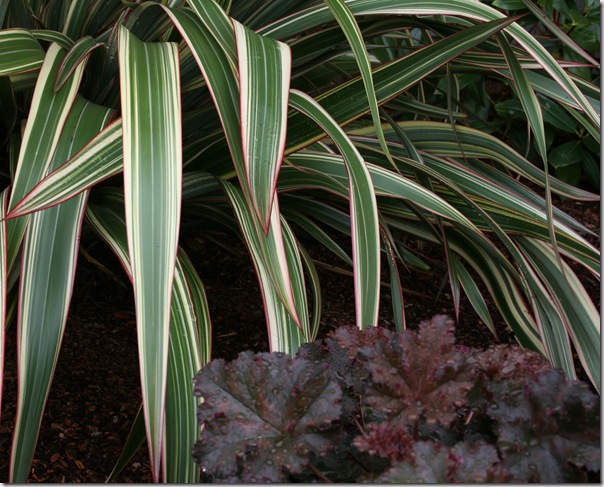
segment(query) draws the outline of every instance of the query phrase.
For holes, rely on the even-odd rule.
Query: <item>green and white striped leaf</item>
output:
[[[435,214],[458,222],[477,232],[477,227],[464,215],[436,194],[429,191],[411,179],[402,177],[398,174],[373,164],[366,164],[374,190],[377,195],[408,199],[417,205]],[[299,169],[284,167],[282,173],[279,184],[279,189],[286,190],[290,187],[302,187],[335,190],[338,186],[329,183],[334,180],[341,185],[347,176],[347,170],[343,159],[336,155],[304,151],[288,156],[288,160],[292,160]],[[303,182],[309,180],[308,185]],[[309,178],[309,173],[314,176]]]
[[[72,48],[75,43],[76,42],[64,34],[60,32],[53,30],[45,30],[47,29],[36,30],[38,29],[30,31],[33,36],[38,40],[58,44],[62,49],[68,50]]]
[[[275,288],[276,287],[267,268],[266,255],[270,258],[277,249],[271,245],[271,232],[276,225],[274,219],[266,237],[254,215],[246,204],[242,191],[230,183],[223,180],[223,188],[232,206],[251,256],[259,279],[264,305],[267,324],[270,351],[276,351],[295,354],[301,344],[307,341],[304,332],[310,326],[306,323],[299,326],[286,309]],[[299,279],[292,282],[295,292],[296,305],[305,299],[303,283]],[[291,232],[284,232],[287,244],[282,247],[290,255],[294,245],[289,238]],[[274,256],[273,260],[285,260],[289,265],[293,260],[291,255]],[[279,212],[277,200],[273,206],[272,219],[276,218],[279,223]],[[299,276],[302,272],[298,272],[293,276]]]
[[[600,317],[598,311],[586,292],[583,286],[567,264],[563,262],[564,270],[559,269],[556,255],[551,246],[542,241],[526,237],[518,237],[516,238],[539,273],[543,282],[549,291],[549,295],[559,303],[559,311],[565,322],[566,331],[571,337],[579,358],[595,387],[600,391],[601,367],[601,352]]]
[[[179,250],[174,282],[171,311],[170,346],[168,358],[168,376],[165,407],[166,425],[164,440],[163,458],[164,482],[171,483],[198,483],[200,469],[192,459],[190,454],[191,446],[199,439],[201,426],[196,419],[198,400],[192,393],[191,382],[192,378],[211,358],[210,320],[208,306],[202,284],[191,262],[183,250]]]
[[[198,469],[191,456],[185,453],[199,437],[199,425],[196,419],[196,399],[192,394],[191,379],[211,358],[211,323],[204,288],[186,253],[179,249],[175,271],[171,303],[170,340],[165,416],[166,422],[163,455],[163,480],[172,483],[188,483],[197,481]],[[117,255],[131,280],[132,278],[126,231],[126,224],[123,193],[113,190],[103,190],[88,204],[87,219],[95,230]],[[145,438],[145,428],[140,433],[135,424],[128,440],[129,444],[140,445]],[[117,475],[130,456],[137,452],[134,446],[124,454],[127,458],[121,457],[108,481]]]
[[[333,14],[344,33],[352,49],[361,73],[372,118],[377,137],[386,156],[396,169],[389,152],[381,125],[379,109],[373,81],[372,69],[362,33],[352,13],[343,0],[324,0]]]
[[[545,187],[545,176],[544,172],[503,142],[493,136],[470,127],[456,125],[454,131],[448,123],[416,121],[398,122],[400,127],[410,139],[417,149],[437,156],[461,158],[488,158],[502,164],[514,172],[540,185]],[[594,201],[598,200],[598,196],[579,188],[574,187],[555,178],[550,178],[551,189],[559,195],[579,200]],[[350,130],[350,134],[361,135],[370,133],[369,129]],[[385,126],[384,131],[387,137],[394,136],[394,132],[389,128]]]
[[[467,17],[485,22],[501,19],[504,15],[495,9],[480,2],[463,0],[439,0],[419,2],[415,0],[348,0],[347,5],[355,16],[370,15],[438,15]],[[507,32],[535,58],[550,75],[578,104],[595,124],[599,124],[599,117],[575,84],[543,46],[530,34],[517,23],[513,23],[506,27]],[[330,13],[326,7],[318,7],[307,13],[304,17],[294,14],[271,24],[265,28],[258,31],[260,34],[269,35],[279,39],[285,36],[291,36],[302,30],[308,29],[330,20]]]
[[[553,247],[556,251],[558,267],[562,269],[562,262],[557,244],[554,223],[550,185],[547,150],[544,122],[540,104],[524,72],[505,37],[500,33],[498,39],[512,75],[521,103],[530,126],[531,130],[535,137],[537,149],[540,154],[544,164],[545,193],[547,222],[550,235],[550,239]]]
[[[102,131],[81,150],[65,163],[49,174],[15,205],[9,214],[10,218],[24,215],[50,207],[68,199],[106,179],[123,171],[122,121],[118,119]]]
[[[599,62],[597,61],[585,51],[574,41],[550,18],[531,0],[521,0],[524,4],[539,20],[542,23],[559,39],[569,48],[571,49],[595,66],[599,66]]]
[[[226,57],[234,70],[236,70],[238,65],[237,58],[237,49],[233,25],[231,20],[219,4],[221,2],[202,0],[189,0],[187,2],[197,15],[199,19],[204,25],[224,51]]]
[[[260,36],[233,19],[237,45],[239,68],[241,103],[241,135],[247,182],[254,208],[265,232],[267,231],[274,197],[277,178],[281,165],[285,143],[291,64],[291,53],[287,45],[270,38]]]
[[[241,139],[240,107],[240,96],[237,74],[228,58],[228,51],[216,42],[216,38],[208,32],[206,27],[195,15],[183,10],[170,10],[169,14],[188,45],[200,68],[207,83],[218,112],[228,144],[234,167],[236,171],[248,205],[253,208],[252,199],[248,189]],[[272,227],[267,234],[274,252],[263,254],[266,268],[275,286],[275,289],[284,305],[295,321],[300,324],[294,300],[292,287],[286,260],[278,215],[272,210],[271,215]]]
[[[505,27],[512,20],[506,19],[475,26],[462,31],[393,62],[381,66],[372,72],[377,100],[380,105],[400,94],[425,77],[463,52],[477,45]],[[320,95],[317,100],[330,114],[338,124],[345,125],[369,112],[369,108],[362,78],[358,77]],[[319,128],[298,116],[290,115],[288,123],[288,138],[286,148],[286,154],[296,151],[322,138],[325,134]]]
[[[13,208],[33,186],[39,182],[46,173],[58,142],[64,124],[76,95],[82,75],[82,66],[77,67],[71,78],[65,84],[61,90],[54,92],[53,88],[55,79],[60,66],[65,55],[65,51],[53,43],[49,48],[43,63],[34,92],[30,111],[24,131],[9,203],[9,209]],[[12,267],[21,243],[29,217],[23,217],[9,221],[8,227],[8,267]]]
[[[181,126],[178,56],[178,47],[172,43],[142,43],[124,28],[120,27],[118,53],[119,57],[124,151],[124,181],[128,243],[131,260],[136,310],[143,404],[154,481],[159,481],[162,449],[169,340],[170,311],[180,216],[182,167]]]
[[[68,78],[72,75],[77,66],[81,63],[86,63],[91,52],[97,48],[103,46],[103,44],[88,36],[86,36],[78,40],[68,52],[58,73],[55,87],[55,91],[60,89]]]
[[[350,257],[333,238],[328,235],[320,226],[304,214],[297,211],[290,210],[286,207],[282,207],[282,213],[290,222],[294,222],[303,229],[315,240],[320,243],[341,259],[348,265],[352,267],[353,263]]]
[[[84,33],[84,29],[85,23],[91,2],[88,0],[72,0],[70,3],[62,30],[64,34],[72,39],[79,39]]]
[[[403,290],[396,260],[398,252],[392,236],[386,222],[382,220],[381,234],[387,260],[389,267],[390,273],[391,296],[392,310],[396,328],[399,333],[406,329],[406,323]]]
[[[293,89],[290,93],[290,105],[319,124],[332,139],[342,154],[348,175],[348,196],[350,203],[350,214],[352,233],[356,312],[357,325],[360,329],[377,324],[379,305],[379,293],[380,255],[377,205],[372,181],[364,161],[343,130],[317,102],[303,93]]]
[[[18,326],[18,398],[14,437],[11,451],[10,476],[12,482],[25,482],[29,473],[44,408],[54,372],[64,331],[74,281],[80,231],[87,195],[84,193],[63,204],[33,215],[27,230],[23,251]],[[77,98],[66,123],[53,160],[53,165],[67,158],[87,142],[108,123],[111,111],[106,108],[84,102],[82,98]]]
[[[450,265],[454,268],[458,279],[463,288],[465,293],[476,312],[492,333],[496,336],[496,331],[489,311],[483,296],[478,286],[469,272],[466,267],[462,264],[457,255],[451,253],[450,258]]]
[[[0,76],[5,76],[39,69],[42,65],[45,54],[41,46],[34,36],[29,31],[22,29],[9,29],[0,31]]]

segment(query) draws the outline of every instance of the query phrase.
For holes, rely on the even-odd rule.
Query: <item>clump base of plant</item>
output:
[[[343,327],[324,339],[302,346],[295,357],[279,353],[241,353],[235,361],[213,360],[195,376],[195,395],[204,398],[198,409],[198,419],[203,426],[200,440],[193,446],[193,457],[200,466],[203,481],[243,483],[293,482],[448,483],[547,483],[600,482],[600,399],[585,382],[567,380],[563,371],[553,368],[538,354],[515,345],[495,346],[483,351],[455,345],[453,321],[442,315],[421,323],[417,331],[397,333],[381,328]]]

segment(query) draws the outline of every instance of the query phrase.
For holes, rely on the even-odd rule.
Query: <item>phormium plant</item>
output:
[[[421,242],[441,244],[455,309],[463,291],[487,326],[494,328],[478,282],[484,282],[503,318],[523,345],[537,351],[574,378],[573,347],[595,387],[600,387],[600,315],[567,260],[574,261],[599,277],[599,251],[584,239],[585,226],[552,206],[551,193],[576,200],[596,200],[600,197],[550,176],[544,114],[554,105],[575,119],[585,137],[597,141],[600,133],[599,88],[569,71],[577,62],[555,58],[515,19],[480,1],[440,0],[428,3],[406,0],[174,0],[132,2],[116,0],[14,0],[0,3],[1,199],[0,214],[0,363],[4,363],[4,332],[15,321],[18,341],[18,400],[10,464],[10,482],[27,481],[43,411],[58,357],[76,273],[79,237],[84,226],[109,245],[120,260],[134,288],[143,404],[140,417],[147,435],[132,435],[132,445],[147,439],[154,480],[185,483],[198,479],[197,466],[185,454],[200,433],[194,417],[197,400],[188,394],[191,378],[211,357],[211,324],[202,281],[181,242],[213,232],[246,243],[257,273],[266,311],[270,350],[291,353],[315,338],[321,319],[321,290],[314,264],[298,237],[303,234],[318,240],[354,270],[356,326],[361,329],[377,324],[380,258],[388,261],[397,329],[404,329],[403,266],[423,266]],[[498,82],[520,102],[540,160],[539,166],[475,121],[471,101],[459,96],[469,74]],[[330,238],[331,230],[350,238],[352,253]],[[482,116],[487,125],[498,115],[490,110]]]
[[[203,481],[252,483],[283,482],[462,483],[592,482],[600,473],[600,399],[585,383],[567,380],[563,371],[553,368],[538,354],[516,346],[495,346],[484,351],[455,346],[452,321],[445,316],[437,316],[420,324],[419,330],[394,333],[384,329],[340,328],[325,339],[302,346],[295,357],[280,353],[241,353],[237,359],[226,364],[223,359],[212,360],[195,377],[195,394],[203,399],[198,409],[198,418],[203,427],[200,440],[194,445],[193,454],[202,469]]]

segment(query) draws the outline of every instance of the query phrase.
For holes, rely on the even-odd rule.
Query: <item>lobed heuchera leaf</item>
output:
[[[449,448],[439,443],[424,441],[419,441],[412,446],[408,460],[397,463],[378,478],[371,481],[375,483],[487,483],[499,483],[508,482],[511,477],[500,461],[495,447],[483,442],[479,442],[471,445],[464,442],[456,444],[453,448]]]
[[[493,345],[486,350],[474,353],[475,362],[474,366],[488,383],[496,382],[513,381],[524,382],[537,373],[551,369],[551,365],[546,360],[543,355],[521,347],[515,344]]]
[[[571,482],[588,480],[580,467],[585,467],[591,471],[599,471],[601,466],[600,445],[600,399],[589,388],[587,384],[575,381],[567,381],[564,372],[559,369],[551,369],[537,374],[527,382],[506,393],[495,395],[486,413],[498,422],[498,446],[507,467],[518,479],[549,483]],[[569,465],[579,467],[572,470]]]
[[[411,458],[406,461],[398,463],[372,482],[379,483],[440,483],[438,484],[452,483],[457,463],[456,458],[451,452],[449,448],[439,443],[420,441],[414,444],[411,454]]]
[[[193,456],[202,469],[212,474],[214,481],[259,482],[283,482],[289,473],[301,473],[313,454],[320,456],[333,446],[338,429],[333,423],[341,416],[342,389],[322,364],[317,371],[317,363],[300,358],[296,359],[282,353],[260,353],[242,352],[236,360],[227,364],[222,360],[214,360],[201,370],[194,379],[194,394],[205,399],[198,409],[198,419],[204,426],[200,439],[194,447]]]
[[[387,343],[394,334],[391,330],[381,327],[371,327],[361,330],[355,326],[340,327],[324,339],[302,345],[296,356],[310,360],[325,362],[329,365],[329,370],[343,387],[345,393],[342,400],[342,418],[348,420],[357,413],[368,382],[369,374],[365,364],[366,359],[372,356],[374,348],[380,343]]]
[[[383,413],[388,421],[400,421],[406,424],[414,424],[421,415],[430,424],[439,423],[446,426],[456,419],[457,410],[466,402],[467,393],[473,386],[471,365],[460,351],[455,348],[454,329],[454,321],[443,315],[439,315],[420,324],[418,332],[406,331],[397,335],[387,343],[377,345],[371,359],[365,364],[371,375],[371,384],[366,391],[366,404],[375,411]]]

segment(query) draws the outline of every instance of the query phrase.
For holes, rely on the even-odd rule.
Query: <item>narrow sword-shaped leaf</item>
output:
[[[409,199],[422,208],[439,215],[461,223],[474,231],[478,231],[477,227],[466,217],[436,194],[427,190],[411,179],[402,177],[396,173],[375,165],[366,163],[367,169],[371,178],[374,191],[379,195],[405,199]],[[287,157],[304,170],[309,170],[315,172],[317,177],[313,181],[316,187],[323,189],[334,187],[329,185],[329,179],[334,179],[338,182],[343,181],[347,174],[347,169],[341,157],[333,155],[320,153],[300,152]],[[297,178],[299,171],[284,166],[279,188],[284,190],[288,189],[288,183],[295,187],[302,184],[302,180]],[[312,183],[305,187],[313,187]],[[291,177],[294,181],[289,183]]]
[[[198,483],[200,470],[190,454],[191,446],[199,439],[201,426],[196,419],[197,408],[199,401],[191,392],[191,379],[211,358],[210,316],[204,289],[191,261],[183,250],[179,249],[174,281],[171,311],[170,346],[168,358],[168,375],[165,412],[166,418],[166,428],[164,438],[163,462],[164,482],[171,483]]]
[[[163,480],[167,482],[186,483],[197,480],[198,469],[190,455],[182,453],[199,437],[198,423],[195,419],[196,409],[196,400],[190,391],[191,377],[205,364],[211,359],[211,324],[207,302],[203,286],[187,255],[179,249],[177,257],[171,303],[170,344],[168,359],[168,374],[165,415],[164,459]],[[114,190],[103,190],[87,207],[87,219],[105,242],[111,247],[118,257],[129,278],[132,280],[132,276],[126,231],[123,194]],[[142,433],[135,431],[135,424],[127,443],[133,446],[120,457],[108,481],[117,475],[128,457],[135,453],[135,446],[141,442],[145,435],[144,426]]]
[[[396,263],[396,256],[397,250],[392,237],[385,221],[382,221],[381,233],[386,255],[390,270],[391,297],[392,309],[393,314],[397,331],[401,332],[406,329],[406,321],[404,307],[404,298],[397,264]]]
[[[23,251],[19,305],[18,334],[18,398],[13,443],[11,451],[10,476],[12,482],[25,482],[28,476],[44,408],[58,356],[66,321],[74,281],[80,231],[87,194],[84,193],[66,203],[33,215],[27,230]],[[111,110],[84,102],[82,98],[77,98],[66,123],[53,160],[54,165],[67,158],[100,131],[109,119]]]
[[[13,207],[46,173],[60,136],[62,128],[76,95],[83,71],[82,64],[77,68],[72,76],[62,89],[57,92],[53,91],[54,80],[66,52],[55,44],[51,44],[46,55],[36,86],[28,119],[25,127],[10,198],[9,209]],[[11,220],[8,225],[8,267],[12,267],[23,237],[27,223],[28,217]]]
[[[495,328],[483,295],[480,291],[476,283],[467,269],[460,261],[457,255],[451,254],[451,266],[455,268],[459,280],[468,298],[474,309],[493,334],[493,335],[497,336],[496,330]]]
[[[57,43],[61,47],[66,50],[68,50],[72,48],[75,42],[70,38],[64,34],[60,32],[54,30],[38,29],[30,31],[33,36],[38,40],[44,41],[52,43]]]
[[[87,61],[89,55],[94,49],[103,45],[103,44],[88,36],[86,36],[78,40],[68,52],[58,73],[55,85],[55,91],[61,89],[66,80],[69,78],[79,64]]]
[[[417,0],[348,0],[347,5],[354,15],[447,15],[467,17],[483,21],[490,21],[501,19],[505,15],[490,6],[475,1],[459,0],[439,0],[418,2]],[[599,116],[577,87],[556,61],[534,36],[530,34],[518,24],[514,22],[507,26],[506,31],[514,37],[581,107],[595,124],[599,125]],[[261,34],[269,35],[279,38],[293,35],[301,30],[309,29],[323,22],[328,22],[330,14],[327,8],[315,7],[294,14],[257,31]]]
[[[535,137],[537,149],[540,154],[544,164],[545,193],[547,222],[550,235],[550,239],[553,247],[555,249],[559,268],[563,269],[562,261],[556,239],[552,206],[547,148],[544,123],[540,104],[522,68],[516,58],[507,40],[501,33],[498,33],[498,39],[512,75],[520,100],[529,123],[530,128]]]
[[[241,135],[247,182],[254,207],[265,232],[267,231],[277,179],[282,160],[285,143],[291,64],[291,55],[289,46],[273,39],[260,36],[233,19],[238,53],[241,105]]]
[[[383,65],[373,71],[373,77],[377,100],[380,105],[406,90],[423,78],[468,49],[477,45],[508,25],[513,20],[505,19],[482,24],[462,31],[402,58],[393,62]],[[317,97],[317,101],[327,110],[337,123],[344,125],[369,112],[369,108],[362,79],[360,76]],[[304,119],[291,114],[288,123],[288,138],[286,148],[286,154],[296,151],[323,137],[325,133]]]
[[[233,31],[233,27],[230,19],[223,9],[219,6],[219,2],[202,0],[188,0],[188,3],[200,19],[215,38],[219,45],[222,46],[226,56],[233,68],[237,68],[237,49]]]
[[[217,43],[216,39],[203,23],[192,13],[182,10],[168,10],[169,15],[187,43],[203,74],[217,109],[225,133],[233,164],[248,204],[253,207],[252,201],[246,180],[242,144],[241,146],[240,98],[237,74],[228,57],[228,49]],[[286,259],[280,222],[278,216],[271,211],[271,225],[275,225],[264,234],[271,236],[270,244],[276,251],[263,255],[267,268],[276,290],[285,307],[296,322],[300,323],[296,308]],[[234,43],[234,32],[232,36]]]
[[[14,206],[7,217],[12,218],[50,207],[68,199],[98,183],[123,171],[122,121],[118,119],[102,131],[81,150],[64,164],[48,175]]]
[[[307,339],[308,343],[316,340],[321,320],[322,306],[321,290],[318,272],[310,254],[306,251],[304,247],[299,246],[300,255],[310,277],[310,285],[313,295],[313,305],[311,314],[312,318],[312,323],[310,323],[310,333]]]
[[[3,219],[8,206],[9,190],[5,188],[0,197],[0,217],[3,221],[0,221],[0,311],[0,383],[4,383],[5,346],[6,329],[7,321],[7,305],[9,288],[8,283],[7,252],[6,254],[7,244],[7,238],[6,223]],[[2,405],[2,388],[0,388],[0,409]]]
[[[143,408],[141,404],[127,438],[126,442],[112,471],[106,480],[106,483],[113,482],[116,478],[128,464],[143,444],[146,438],[146,434]]]
[[[372,118],[377,137],[386,156],[396,170],[386,143],[380,120],[380,114],[374,85],[371,65],[361,30],[356,22],[352,13],[348,8],[343,0],[324,0],[330,9],[344,33],[353,51],[361,73]]]
[[[62,30],[64,34],[73,39],[78,39],[84,34],[83,30],[91,2],[88,0],[75,0],[70,3],[64,25]]]
[[[521,0],[528,9],[559,39],[567,46],[595,66],[599,66],[600,63],[597,61],[584,50],[574,41],[547,15],[536,5],[530,0]]]
[[[5,76],[34,70],[40,68],[43,62],[45,53],[40,44],[29,31],[22,29],[7,29],[0,32],[0,76]]]
[[[269,273],[264,256],[267,252],[268,241],[271,236],[265,237],[264,233],[257,228],[259,224],[250,208],[246,205],[242,191],[227,181],[223,181],[223,188],[232,206],[251,256],[258,276],[263,299],[267,324],[270,351],[277,351],[294,354],[301,344],[305,341],[302,329],[292,318],[287,311],[279,297]],[[278,206],[276,201],[273,210],[273,214],[278,217]]]
[[[178,47],[172,43],[142,43],[124,27],[120,27],[118,49],[123,126],[124,178],[128,243],[131,260],[136,311],[143,403],[153,479],[159,481],[164,429],[164,416],[169,338],[170,309],[179,227],[182,169],[182,147],[178,55]]]
[[[517,237],[517,239],[539,272],[546,287],[550,290],[550,294],[561,303],[560,309],[564,311],[567,330],[571,337],[579,358],[595,387],[600,391],[601,363],[600,344],[601,340],[600,329],[600,317],[598,311],[575,274],[570,269],[563,261],[564,269],[560,270],[557,265],[556,253],[547,243],[528,237]]]
[[[436,155],[440,155],[448,157],[465,157],[490,158],[504,165],[518,174],[540,185],[545,186],[545,176],[544,172],[503,142],[488,134],[469,127],[457,125],[454,132],[449,124],[438,122],[407,121],[397,123],[418,149]],[[554,178],[550,178],[550,183],[552,190],[561,195],[580,200],[593,201],[600,199],[597,195],[570,185]],[[350,130],[350,135],[367,133],[367,130]],[[384,130],[388,138],[393,132],[387,126]]]
[[[290,94],[290,105],[305,115],[310,117],[326,131],[342,153],[348,174],[348,182],[353,251],[356,314],[357,326],[362,329],[368,326],[376,326],[379,308],[379,290],[380,256],[377,206],[373,184],[364,161],[343,130],[317,102],[303,93],[293,89]]]

